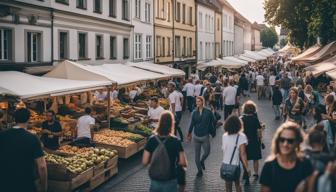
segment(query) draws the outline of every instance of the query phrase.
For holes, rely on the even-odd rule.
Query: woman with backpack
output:
[[[247,170],[249,176],[250,172],[248,169],[248,165],[246,153],[246,149],[247,139],[246,135],[242,132],[243,126],[241,121],[238,116],[234,115],[230,115],[226,120],[224,126],[224,130],[225,132],[222,137],[222,142],[223,158],[222,165],[220,170],[220,174],[222,178],[227,182],[225,182],[226,192],[232,192],[232,183],[234,182],[237,192],[241,192],[242,190],[240,183],[240,161],[242,161],[243,166],[245,170]]]
[[[187,163],[183,147],[180,140],[174,136],[174,118],[173,114],[169,111],[165,111],[161,113],[161,114],[158,126],[155,130],[155,134],[149,138],[144,150],[143,157],[143,163],[145,166],[149,165],[149,174],[151,181],[150,188],[149,192],[177,192],[178,184],[180,187],[179,191],[184,191],[185,181],[185,168],[187,167]]]

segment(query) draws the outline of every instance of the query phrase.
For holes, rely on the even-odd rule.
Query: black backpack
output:
[[[163,181],[165,181],[171,179],[172,174],[170,160],[167,150],[165,146],[165,142],[169,139],[169,137],[165,138],[166,139],[162,142],[158,136],[154,136],[158,143],[158,145],[154,151],[151,158],[151,162],[149,168],[149,175],[152,180]]]

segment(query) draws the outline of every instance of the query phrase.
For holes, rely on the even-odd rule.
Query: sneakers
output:
[[[203,170],[205,170],[205,166],[204,161],[201,161],[200,163]]]
[[[199,172],[195,175],[198,177],[202,177],[203,176],[203,172],[201,171],[197,171]]]

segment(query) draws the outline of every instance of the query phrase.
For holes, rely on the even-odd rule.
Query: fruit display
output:
[[[167,99],[163,98],[159,98],[159,102],[160,106],[161,106],[165,109],[167,109],[171,106],[169,106],[169,101]]]
[[[67,146],[62,149],[58,150],[63,152],[65,151],[74,154],[74,153],[78,154],[71,157],[63,157],[58,155],[46,153],[45,158],[47,162],[48,163],[61,165],[63,166],[72,173],[79,174],[83,172],[89,168],[93,166],[101,163],[117,155],[117,152],[114,150],[100,149],[96,148],[92,148],[80,149],[76,147]],[[82,152],[84,153],[79,153]]]
[[[121,117],[116,117],[118,118],[111,118],[110,125],[112,127],[127,127],[129,123],[130,122],[126,119]]]
[[[42,128],[34,127],[30,128],[29,127],[28,131],[33,134],[36,135],[40,135],[42,131]]]
[[[99,156],[104,155],[102,156],[106,156],[110,158],[111,158],[117,155],[117,151],[115,150],[110,150],[102,148],[84,147],[80,148],[80,147],[68,145],[63,145],[65,146],[62,146],[56,151],[69,154],[81,154],[79,155],[95,154]]]
[[[150,88],[148,88],[144,90],[142,94],[143,95],[146,97],[150,97],[159,95],[159,93],[156,89]]]
[[[46,120],[46,117],[42,115],[40,115],[34,111],[30,109],[29,110],[31,114],[30,119],[30,123],[36,126],[40,126],[42,123],[42,122]]]
[[[114,137],[108,136],[101,134],[95,134],[93,140],[98,143],[101,143],[109,145],[113,145],[121,147],[127,147],[133,144],[135,144],[135,142],[131,141],[130,140],[119,137]]]
[[[135,126],[131,128],[131,127],[126,130],[129,132],[130,132],[142,135],[142,136],[147,137],[151,135],[152,135],[153,130],[146,126],[142,124],[139,124]]]
[[[133,117],[136,111],[132,108],[128,107],[125,108],[120,111],[120,115],[125,118],[128,118]]]
[[[104,135],[108,137],[117,137],[130,140],[136,142],[141,140],[145,138],[144,137],[138,134],[130,133],[132,132],[119,131],[108,129],[104,129],[100,131],[97,133]]]

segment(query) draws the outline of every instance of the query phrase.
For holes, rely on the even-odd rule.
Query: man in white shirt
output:
[[[150,127],[155,128],[157,127],[159,119],[161,114],[164,110],[164,108],[159,105],[158,98],[156,97],[152,97],[150,100],[150,106],[148,112],[148,118],[150,123]]]
[[[137,88],[133,88],[129,93],[129,97],[132,103],[133,102],[135,101],[138,94],[138,92]]]
[[[181,141],[183,142],[183,134],[179,125],[182,115],[183,98],[183,94],[180,92],[176,90],[176,84],[173,82],[169,82],[168,85],[168,90],[170,93],[168,97],[168,99],[170,106],[170,110],[175,116],[175,131],[177,131],[179,133]]]
[[[237,90],[234,86],[234,82],[235,81],[231,80],[228,87],[224,88],[223,92],[224,110],[224,119],[226,119],[231,114],[234,109],[236,103],[237,95]]]
[[[269,78],[269,84],[271,93],[271,97],[273,94],[273,90],[275,85],[276,79],[275,73],[273,72],[271,72],[271,74]]]
[[[188,110],[191,112],[193,111],[194,103],[195,87],[196,86],[192,83],[192,79],[190,79],[189,78],[188,83],[185,84],[182,91],[185,91],[186,93]]]
[[[264,77],[261,73],[256,76],[257,92],[258,98],[259,100],[261,96],[264,88],[264,82],[265,78]]]
[[[93,138],[94,137],[93,132],[94,134],[93,129],[95,124],[95,120],[91,115],[91,108],[87,107],[86,109],[85,107],[85,115],[82,116],[78,119],[76,128],[77,138],[75,142],[75,144],[89,146],[91,145],[91,141]]]
[[[111,95],[110,96],[112,100],[114,100],[118,99],[118,95],[119,93],[117,89],[115,89],[110,93]]]
[[[96,101],[100,101],[100,102],[105,100],[107,96],[107,93],[106,92],[102,90],[99,90],[95,92],[95,95]]]
[[[194,96],[197,97],[197,96],[201,96],[202,92],[203,85],[200,83],[200,80],[197,80],[196,83],[195,88],[195,92]]]

